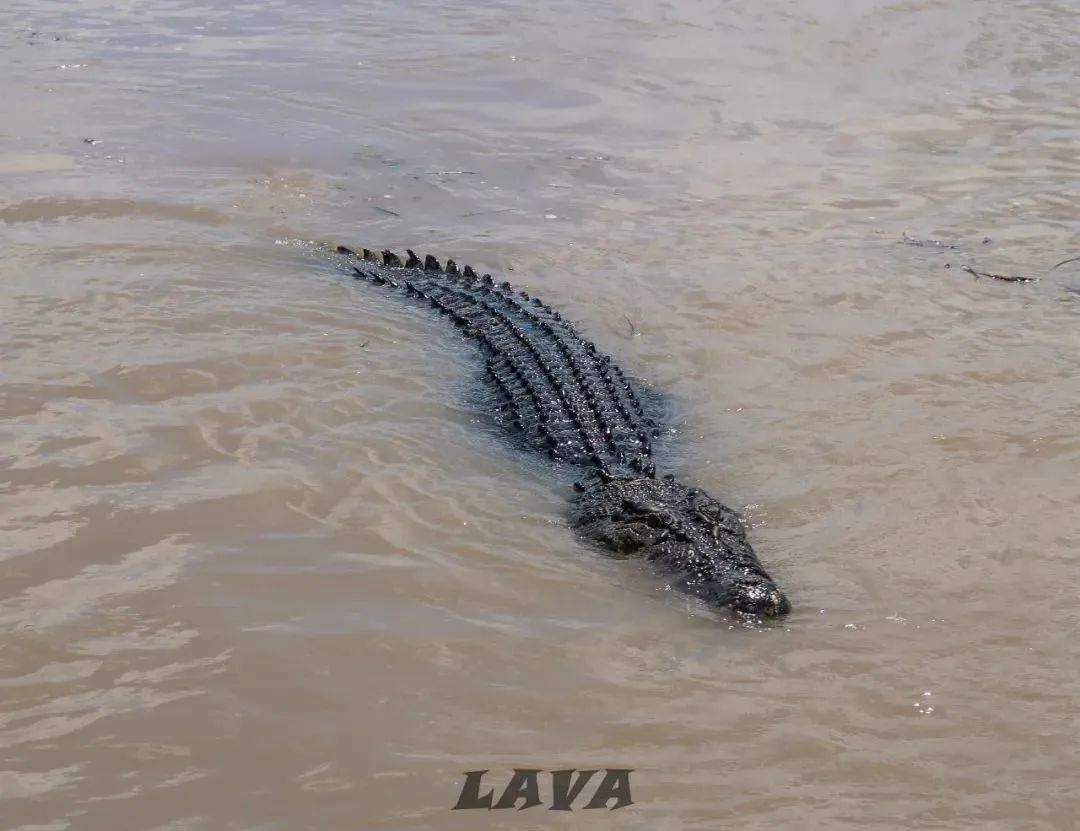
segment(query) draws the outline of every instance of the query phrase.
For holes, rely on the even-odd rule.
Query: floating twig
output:
[[[628,315],[624,314],[623,317],[627,323],[629,328],[629,337],[635,337],[637,333],[636,327],[631,319]]]
[[[1061,266],[1069,263],[1076,262],[1080,262],[1080,257],[1074,257],[1062,261],[1053,266],[1051,270],[1056,269]]]
[[[978,271],[967,265],[963,265],[960,269],[978,278],[988,278],[1006,282],[1021,283],[1036,282],[1038,278],[1033,277],[1004,275]]]
[[[399,218],[401,217],[401,214],[389,209],[383,207],[378,205],[371,205],[374,209],[383,213]]]

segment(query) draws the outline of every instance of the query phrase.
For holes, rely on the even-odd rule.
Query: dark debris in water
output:
[[[500,209],[483,210],[470,212],[458,215],[459,218],[468,218],[489,215],[493,215],[511,212],[515,208],[504,208]]]
[[[932,239],[922,239],[909,236],[905,231],[901,240],[901,244],[924,248],[929,248],[945,250],[949,249],[954,250],[959,250],[958,244]]]
[[[32,30],[27,33],[25,42],[30,45],[36,45],[44,41],[53,42],[60,42],[63,38],[58,35],[48,35],[36,30]]]
[[[997,280],[1005,282],[1022,283],[1034,282],[1039,279],[1034,277],[999,274],[979,271],[967,265],[963,265],[960,269],[978,278],[985,278]]]
[[[986,279],[1010,283],[1030,283],[1039,281],[1042,276],[1009,274],[980,270],[968,264],[959,264],[958,269],[978,279]],[[926,238],[913,237],[904,232],[898,244],[942,251],[963,251],[963,246],[956,242]],[[1080,255],[1063,260],[1044,270],[1042,274],[1072,263],[1080,263]],[[988,236],[984,236],[981,241],[981,245],[989,245],[994,241]],[[1069,288],[1065,289],[1071,293],[1080,295],[1080,290]],[[944,268],[950,269],[954,267],[954,263],[945,263]]]
[[[961,245],[956,242],[952,242],[934,239],[913,237],[903,232],[900,244],[908,245],[916,247],[943,250],[960,250]],[[981,245],[988,245],[994,241],[988,236],[984,236],[981,241]]]

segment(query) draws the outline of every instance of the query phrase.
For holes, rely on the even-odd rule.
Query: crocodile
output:
[[[653,447],[662,427],[645,406],[647,392],[552,307],[509,284],[448,259],[444,264],[430,254],[422,258],[408,248],[404,257],[389,250],[377,251],[337,246],[339,264],[356,278],[410,297],[437,310],[478,345],[486,360],[485,380],[493,393],[494,417],[528,447],[578,470],[568,520],[581,537],[619,558],[641,557],[659,567],[676,589],[744,619],[775,618],[789,613],[790,603],[758,560],[739,515],[699,488],[679,483],[672,474],[658,476]]]

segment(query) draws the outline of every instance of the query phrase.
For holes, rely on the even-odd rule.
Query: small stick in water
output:
[[[1024,283],[1036,281],[1038,278],[1032,277],[1004,275],[978,271],[964,264],[960,269],[978,278],[988,278],[1007,282]]]

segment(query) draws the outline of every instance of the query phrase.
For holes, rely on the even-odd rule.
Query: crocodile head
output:
[[[571,522],[587,538],[621,556],[641,556],[674,575],[674,587],[703,599],[710,605],[754,618],[784,616],[790,609],[789,602],[759,562],[746,537],[745,528],[736,513],[699,489],[686,487],[670,478],[619,477],[595,482],[580,494]]]

